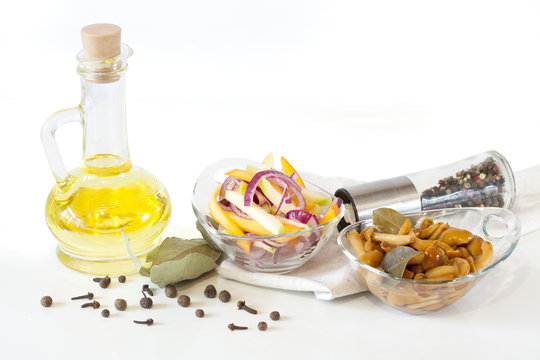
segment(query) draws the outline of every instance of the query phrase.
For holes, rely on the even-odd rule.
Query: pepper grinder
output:
[[[514,176],[508,161],[499,153],[495,151],[487,151],[450,164],[406,175],[341,188],[335,191],[335,195],[343,200],[345,208],[345,215],[338,226],[339,231],[350,224],[371,218],[373,209],[388,207],[403,213],[417,212],[427,210],[446,208],[477,207],[498,207],[510,209],[514,203],[516,189]]]

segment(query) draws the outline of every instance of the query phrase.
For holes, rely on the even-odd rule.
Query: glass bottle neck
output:
[[[83,167],[86,172],[103,175],[112,175],[126,171],[131,168],[128,145],[126,119],[125,94],[125,77],[121,75],[116,81],[106,82],[93,82],[82,76],[82,95],[81,104],[83,119]]]

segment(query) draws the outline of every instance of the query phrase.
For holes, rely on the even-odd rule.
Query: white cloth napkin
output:
[[[256,285],[281,289],[301,291],[312,291],[318,299],[329,300],[360,292],[367,289],[354,273],[348,259],[343,255],[336,242],[337,232],[320,250],[314,257],[301,267],[284,275],[280,275],[249,272],[237,266],[229,259],[225,260],[218,268],[218,273],[222,277]],[[512,210],[520,220],[522,228],[522,235],[540,229],[540,165],[516,172],[516,198]],[[312,174],[304,174],[305,178],[332,193],[338,188],[356,183],[358,182],[347,178],[323,177]]]

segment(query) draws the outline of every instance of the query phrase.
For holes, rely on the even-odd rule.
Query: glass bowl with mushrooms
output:
[[[413,314],[422,314],[438,310],[452,304],[465,295],[470,289],[507,258],[514,251],[520,236],[520,223],[516,216],[509,210],[497,208],[467,208],[434,210],[415,213],[401,214],[391,209],[383,208],[374,211],[372,219],[352,224],[341,231],[337,241],[342,251],[348,258],[357,275],[374,295],[387,304],[399,310]]]

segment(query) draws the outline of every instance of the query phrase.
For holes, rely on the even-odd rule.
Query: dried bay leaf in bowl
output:
[[[380,208],[373,211],[373,224],[382,232],[388,234],[398,234],[401,227],[407,218],[397,211],[390,208]]]
[[[401,278],[406,268],[408,261],[413,257],[420,253],[413,248],[408,246],[398,246],[386,254],[381,264],[381,268],[385,270],[389,274]]]

